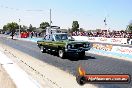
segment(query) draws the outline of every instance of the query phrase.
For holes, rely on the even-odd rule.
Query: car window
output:
[[[58,40],[67,40],[68,38],[67,34],[57,34],[59,35],[55,35],[55,39]]]

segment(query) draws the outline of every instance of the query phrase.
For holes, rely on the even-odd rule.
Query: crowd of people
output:
[[[88,33],[86,32],[72,32],[72,36],[88,36]]]
[[[132,32],[120,31],[113,31],[111,32],[107,30],[100,30],[102,31],[92,32],[93,31],[89,32],[74,32],[73,31],[72,36],[82,36],[95,37],[99,37],[112,38],[132,38]]]
[[[37,32],[33,31],[31,32],[21,32],[21,37],[27,38],[28,37],[32,37],[30,38],[37,37],[42,37],[42,33]]]
[[[33,31],[29,33],[32,39],[33,36],[37,37],[41,37],[41,33],[37,32],[33,32]]]

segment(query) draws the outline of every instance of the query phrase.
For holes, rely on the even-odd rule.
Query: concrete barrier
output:
[[[128,38],[110,38],[98,37],[94,37],[80,36],[72,36],[75,40],[79,40],[93,42],[105,43],[116,44],[128,44]]]
[[[125,58],[132,59],[132,47],[128,46],[129,47],[125,46],[125,47],[121,44],[128,44],[128,39],[126,38],[110,38],[96,37],[79,36],[73,36],[74,39],[77,40],[87,41],[92,42],[92,48],[87,52],[92,53],[99,54],[107,56],[113,56],[121,58]],[[129,39],[129,44],[130,44],[132,43],[132,39]],[[118,45],[113,45],[115,44],[120,44]],[[97,43],[94,43],[95,42]]]
[[[88,37],[86,36],[72,36],[75,40],[79,40],[80,42],[80,40],[84,41],[88,41]]]
[[[126,59],[124,58],[131,59],[132,59],[132,48],[130,47],[118,46],[110,44],[92,44],[92,47],[90,51],[88,52],[92,52],[96,54],[96,53],[99,54],[97,53],[108,56],[113,56],[117,57],[121,58],[119,57]]]

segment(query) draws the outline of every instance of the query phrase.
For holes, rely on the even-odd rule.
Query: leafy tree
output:
[[[35,30],[35,26],[34,28],[30,23],[29,28],[28,30],[27,28],[27,31],[31,32]]]
[[[132,21],[127,27],[126,31],[131,32],[132,32]]]
[[[68,33],[72,33],[72,29],[70,28],[68,28]]]
[[[27,26],[23,25],[24,26],[20,26],[21,32],[23,32],[27,30],[29,28]]]
[[[82,28],[80,28],[79,30],[80,32],[84,32],[86,31]]]
[[[43,22],[40,24],[40,28],[44,29],[49,26],[50,26],[48,22]]]
[[[96,29],[96,32],[101,32],[101,29]]]
[[[8,30],[7,25],[5,25],[4,24],[3,29],[4,32]]]
[[[27,28],[28,30],[28,27],[24,25],[23,26],[22,28],[26,30]]]
[[[85,32],[90,33],[91,33],[92,30],[88,30]]]
[[[79,26],[78,21],[73,21],[72,26],[72,31],[79,31],[79,28],[78,30]]]
[[[19,25],[17,23],[13,22],[12,23],[8,23],[7,26],[7,27],[11,32],[12,30],[15,31],[17,29],[19,29]]]
[[[30,29],[34,28],[33,27],[30,23],[29,28]]]
[[[17,28],[18,30],[19,26],[17,23],[13,22],[12,23],[8,23],[8,24],[3,26],[3,30],[5,30],[11,32],[12,40],[14,35],[14,34]]]

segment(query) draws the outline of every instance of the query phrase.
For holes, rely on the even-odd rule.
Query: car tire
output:
[[[60,56],[63,60],[65,57],[65,52],[63,50],[59,50],[58,52],[59,58]]]
[[[45,53],[44,47],[42,46],[40,46],[40,51],[43,53]]]
[[[84,58],[85,56],[85,51],[79,53],[79,58]]]

